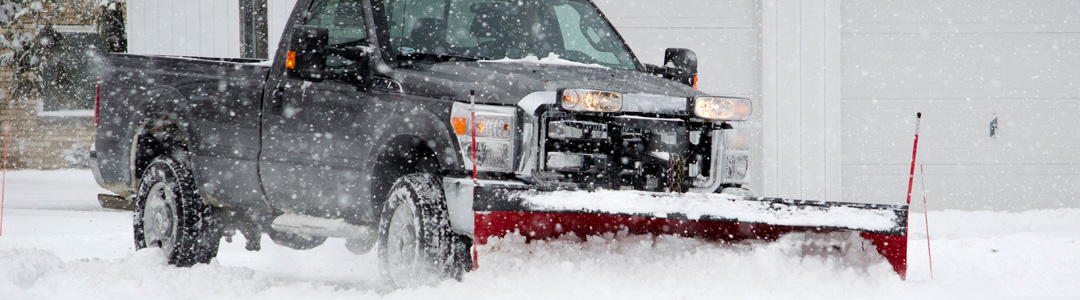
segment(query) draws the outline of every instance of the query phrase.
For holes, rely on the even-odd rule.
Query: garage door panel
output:
[[[1080,108],[1075,107],[1080,105],[1080,99],[1065,99],[1056,101],[1064,105],[1056,107],[1050,105],[1038,106],[1036,101],[1032,107],[1020,107],[999,112],[999,138],[1004,144],[1004,157],[1015,158],[1019,162],[1042,163],[1080,163]],[[1023,101],[1021,105],[1035,101]]]
[[[913,211],[919,211],[924,188],[930,210],[952,209],[975,210],[1022,210],[1053,207],[1076,207],[1080,192],[1080,166],[1073,165],[1037,166],[1002,165],[997,166],[977,165],[941,165],[925,164],[925,178],[917,171],[912,193]],[[887,204],[905,203],[907,189],[909,165],[843,165],[843,176],[845,186],[843,198],[847,201]]]
[[[982,110],[975,112],[968,108],[956,108],[940,107],[921,101],[872,101],[848,100],[844,102],[845,109],[853,111],[867,111],[861,114],[844,114],[842,121],[845,128],[842,143],[845,154],[842,159],[843,164],[901,164],[910,162],[914,132],[916,111],[922,111],[924,115],[921,126],[920,146],[922,154],[920,161],[930,163],[993,162],[998,160],[997,155],[992,153],[993,141],[989,137],[990,113]]]
[[[1073,82],[1080,77],[1080,33],[1054,34],[933,35],[903,34],[844,35],[843,66],[843,98],[1057,98],[1076,97],[1078,88]]]
[[[841,145],[845,151],[843,164],[901,164],[909,162],[913,136],[915,111],[923,112],[920,141],[920,162],[938,164],[1080,164],[1080,129],[1076,120],[1080,113],[1080,99],[1043,100],[987,99],[976,100],[958,99],[913,99],[909,100],[845,99],[842,104],[847,111],[860,113],[845,113],[842,120],[845,135]],[[995,117],[999,120],[995,137],[990,137],[990,123]]]
[[[916,25],[928,28],[924,25],[940,25],[944,27],[956,25],[969,27],[964,31],[971,31],[973,26],[991,28],[1001,25],[1068,25],[1075,24],[1077,12],[1080,12],[1080,2],[1069,0],[1027,0],[1023,1],[1007,0],[954,0],[950,1],[928,0],[876,0],[874,1],[843,1],[842,10],[845,21],[845,31],[856,31],[860,28],[847,25],[879,24]]]
[[[892,0],[886,1],[843,1],[842,58],[842,177],[845,201],[871,201],[904,197],[910,161],[914,112],[924,112],[918,162],[927,166],[927,193],[948,208],[973,209],[1020,209],[1080,206],[1075,200],[1080,192],[1080,108],[1080,18],[1080,1],[971,1]],[[997,118],[996,136],[990,137],[990,122]]]

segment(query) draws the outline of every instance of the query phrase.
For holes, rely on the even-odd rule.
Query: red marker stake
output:
[[[909,207],[910,207],[910,202],[911,194],[913,183],[913,179],[916,159],[919,134],[919,129],[921,118],[921,112],[917,113],[914,141],[912,158],[909,176],[909,183],[907,193],[907,199],[906,201]],[[909,231],[910,219],[909,217],[906,221],[905,232],[905,237],[909,236]],[[910,208],[908,208],[909,213],[910,215]]]
[[[927,239],[928,257],[929,262],[931,279],[933,279],[933,275],[932,258],[930,242],[930,235],[928,221],[928,208],[926,207],[925,184],[925,175],[922,163],[920,164],[921,182],[922,182],[921,186],[923,195],[924,209],[924,218],[925,222]]]
[[[7,147],[8,143],[9,131],[8,123],[4,123],[4,134],[3,167],[3,172],[2,179],[0,179],[0,236],[2,236],[2,230],[4,205],[6,193],[6,177],[7,155]]]
[[[470,107],[471,113],[469,123],[471,129],[472,161],[472,169],[474,184],[476,184],[478,178],[477,171],[477,163],[476,134],[475,103],[475,91],[470,91]]]
[[[477,164],[476,134],[475,103],[475,91],[470,89],[470,110],[471,114],[468,124],[471,130],[472,158],[472,174],[474,185],[474,187],[478,185]],[[472,267],[473,271],[478,269],[478,253],[475,245],[473,245],[471,250],[473,263]]]
[[[921,118],[921,112],[918,112],[916,120],[916,126],[914,138],[913,153],[911,162],[909,180],[909,184],[907,194],[907,204],[910,205],[911,191],[912,191],[913,181],[914,172],[917,153],[917,148],[919,136],[919,130]]]

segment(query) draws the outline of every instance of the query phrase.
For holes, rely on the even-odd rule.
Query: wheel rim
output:
[[[387,254],[389,275],[392,280],[397,283],[402,283],[407,281],[415,275],[418,265],[418,236],[415,223],[415,212],[411,205],[407,203],[403,203],[396,208],[390,222],[387,238],[388,253]]]
[[[148,194],[145,207],[142,218],[144,229],[144,239],[148,247],[160,247],[167,253],[172,250],[174,244],[177,221],[175,210],[176,196],[171,187],[164,182],[157,182],[151,188]]]

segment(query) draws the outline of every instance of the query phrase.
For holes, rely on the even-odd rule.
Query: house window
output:
[[[50,40],[42,62],[42,100],[39,106],[42,115],[92,115],[97,80],[106,51],[105,42],[97,32],[90,26],[70,26],[56,25],[42,29],[42,35]]]

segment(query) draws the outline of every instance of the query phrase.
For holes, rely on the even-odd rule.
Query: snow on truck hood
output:
[[[782,207],[772,206],[768,201],[748,201],[739,196],[720,194],[698,194],[694,193],[658,195],[654,193],[631,191],[610,191],[602,190],[593,192],[583,191],[559,191],[528,196],[524,197],[524,203],[534,207],[555,211],[589,211],[610,214],[633,215],[647,215],[661,218],[676,214],[683,214],[688,220],[699,220],[705,217],[734,220],[745,223],[758,223],[789,226],[833,227],[875,231],[889,231],[897,226],[896,214],[890,210],[869,210],[844,207],[834,207],[827,209],[799,209],[788,206]]]
[[[417,63],[413,69],[395,69],[391,77],[399,81],[405,93],[438,98],[468,101],[471,90],[475,92],[477,104],[515,105],[531,94],[553,92],[570,88],[591,89],[618,92],[627,95],[648,95],[660,97],[642,97],[639,107],[648,107],[667,104],[649,104],[644,102],[655,101],[667,102],[672,99],[684,99],[705,94],[688,86],[657,76],[633,70],[615,69],[561,59],[556,56],[549,56],[545,58],[530,57],[519,59],[509,59],[478,61],[459,61],[424,63]],[[685,110],[685,101],[681,101],[679,110]]]
[[[539,58],[533,55],[529,55],[520,59],[515,59],[507,58],[492,60],[484,60],[479,62],[500,63],[524,63],[543,64],[567,66],[572,66],[587,67],[605,69],[610,69],[607,67],[596,64],[590,64],[573,61],[560,58],[556,53],[550,53],[546,58]]]

